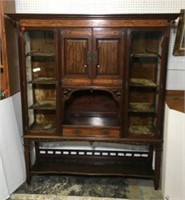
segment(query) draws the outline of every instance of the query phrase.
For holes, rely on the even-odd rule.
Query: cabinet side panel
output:
[[[7,19],[5,19],[6,38],[7,50],[8,65],[9,71],[9,78],[10,90],[10,94],[12,95],[20,91],[20,86],[19,79],[20,81],[19,73],[19,69],[18,52],[17,34],[17,32],[16,27],[12,25],[11,21]]]

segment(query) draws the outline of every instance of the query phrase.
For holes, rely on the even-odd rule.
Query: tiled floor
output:
[[[42,175],[41,178],[37,178],[33,179],[30,187],[25,184],[18,189],[11,197],[10,200],[115,200],[113,199],[119,200],[123,199],[138,200],[162,200],[162,194],[160,190],[154,190],[153,185],[153,181],[149,180],[137,179],[111,178],[101,178],[103,179],[95,178],[76,179],[69,177],[65,176],[58,179],[52,177],[48,179],[48,177],[44,178],[44,180]],[[57,180],[55,184],[50,182]],[[88,185],[86,188],[84,184]],[[67,180],[70,179],[70,181]]]
[[[127,197],[128,199],[137,200],[151,200],[149,199],[157,200],[161,200],[163,199],[162,195],[161,190],[155,190],[153,186],[153,181],[149,180],[135,179],[128,179],[128,188]]]

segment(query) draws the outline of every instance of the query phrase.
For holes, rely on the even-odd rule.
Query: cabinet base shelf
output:
[[[46,149],[39,149],[40,153],[35,163],[31,169],[31,174],[62,174],[85,175],[93,175],[118,176],[135,177],[139,177],[153,179],[154,177],[154,172],[152,168],[152,163],[151,159],[149,152],[117,151],[90,151],[88,150],[84,151],[80,150],[76,150]]]
[[[75,160],[74,161],[68,160],[68,164],[66,161],[59,161],[55,163],[52,161],[42,161],[36,162],[36,164],[32,167],[31,172],[31,174],[62,174],[81,175],[85,175],[106,176],[115,176],[136,177],[153,179],[153,171],[149,166],[141,164],[135,164],[134,162],[126,163],[122,162],[118,163],[111,163],[105,162],[107,161],[101,162],[99,161],[95,163],[93,162],[87,162],[83,161]]]

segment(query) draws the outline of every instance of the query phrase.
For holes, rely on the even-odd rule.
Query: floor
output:
[[[160,190],[154,190],[152,180],[134,179],[132,178],[128,179],[121,177],[92,177],[70,176],[34,176],[30,185],[29,186],[25,183],[12,194],[10,200],[115,200],[123,199],[138,200],[151,200],[149,199],[158,200],[162,200],[162,194]]]

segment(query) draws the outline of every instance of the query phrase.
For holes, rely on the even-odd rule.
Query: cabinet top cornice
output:
[[[18,21],[19,21],[19,25],[23,27],[57,27],[137,27],[135,26],[144,27],[161,27],[168,26],[169,22],[176,19],[180,14],[181,13],[177,13],[175,14],[122,14],[102,15],[98,15],[76,14],[23,14],[7,14],[7,16],[13,20]]]
[[[129,20],[136,19],[149,19],[147,20],[154,19],[165,19],[169,21],[174,20],[181,15],[179,14],[181,13],[160,13],[136,14],[45,14],[27,13],[18,13],[14,14],[8,13],[6,15],[15,20],[28,19],[93,19],[105,19],[125,19]]]

